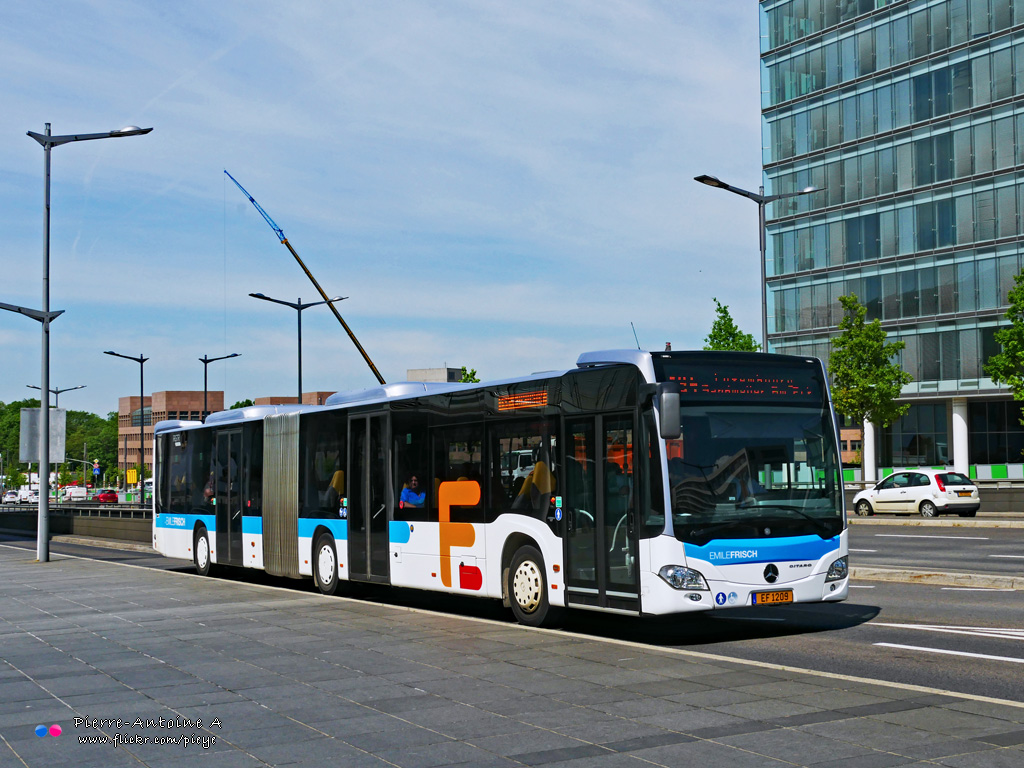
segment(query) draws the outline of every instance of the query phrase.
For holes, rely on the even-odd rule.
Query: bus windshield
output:
[[[700,545],[715,538],[815,535],[828,539],[842,531],[841,483],[839,478],[834,434],[829,413],[821,408],[790,406],[694,406],[681,409],[681,438],[667,441],[668,468],[674,530],[678,539]]]
[[[655,354],[654,363],[659,380],[679,383],[681,437],[666,442],[673,527],[677,539],[700,545],[712,539],[812,535],[830,538],[843,530],[842,486],[834,426],[820,362],[803,358],[707,352]]]

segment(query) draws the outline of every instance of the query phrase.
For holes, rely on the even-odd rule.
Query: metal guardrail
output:
[[[76,502],[74,503],[54,503],[49,508],[50,514],[80,517],[94,517],[118,519],[152,519],[152,507],[143,505],[122,503]],[[38,504],[20,502],[13,504],[6,504],[0,505],[0,512],[7,512],[29,514],[38,514]]]

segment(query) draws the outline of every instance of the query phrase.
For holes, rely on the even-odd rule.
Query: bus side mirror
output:
[[[657,397],[660,420],[660,437],[667,440],[678,439],[681,435],[680,408],[680,395],[676,384],[665,382],[658,384]]]

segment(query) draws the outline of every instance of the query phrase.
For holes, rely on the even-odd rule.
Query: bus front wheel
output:
[[[313,567],[314,580],[321,593],[329,596],[337,593],[339,583],[337,554],[333,538],[327,534],[322,534],[317,540],[314,550]]]
[[[511,561],[507,574],[506,588],[513,614],[519,623],[532,627],[551,626],[560,619],[561,609],[549,605],[543,558],[539,551],[533,546],[524,546],[517,550]]]
[[[211,568],[211,551],[208,532],[204,527],[198,527],[194,533],[193,552],[195,569],[198,575],[203,576],[209,575]]]

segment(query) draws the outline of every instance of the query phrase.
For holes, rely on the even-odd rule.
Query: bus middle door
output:
[[[388,414],[352,415],[349,419],[350,492],[348,511],[348,557],[349,579],[389,584],[389,522],[392,505],[390,498],[390,464],[388,460],[389,431]]]
[[[217,562],[221,564],[242,565],[242,519],[241,472],[241,430],[217,431],[214,476]]]
[[[633,449],[634,424],[632,414],[623,414],[566,420],[566,526],[565,530],[566,598],[568,604],[593,606],[631,612],[640,611],[637,531],[636,516],[639,491],[635,481]]]

